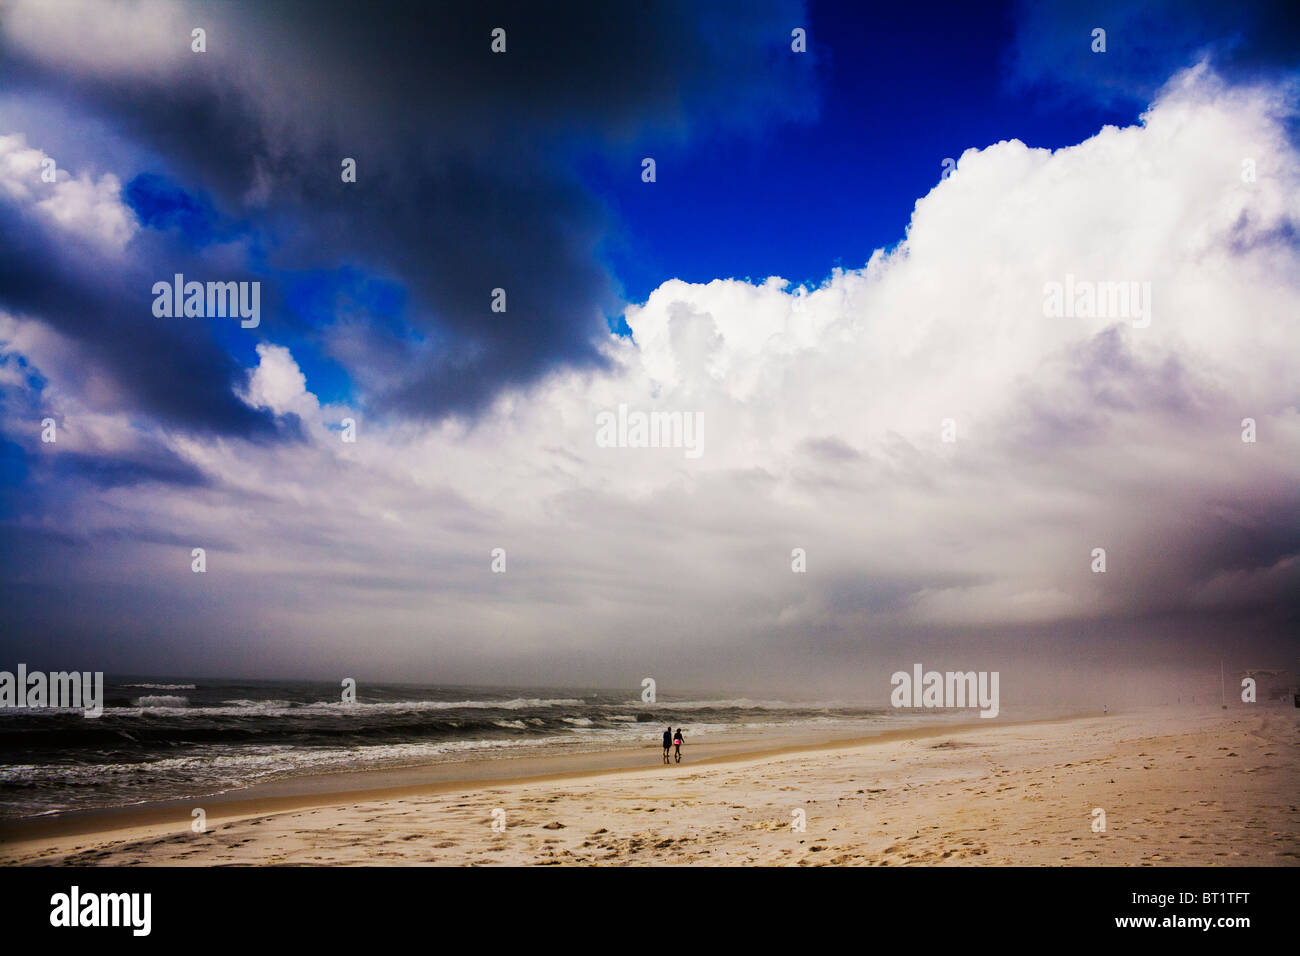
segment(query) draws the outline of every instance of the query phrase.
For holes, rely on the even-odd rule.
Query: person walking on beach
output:
[[[675,748],[675,761],[680,764],[681,758],[681,747],[683,743],[682,731],[679,727],[673,740]]]
[[[664,732],[662,737],[663,745],[663,764],[670,764],[669,756],[672,745],[672,729],[670,724]]]

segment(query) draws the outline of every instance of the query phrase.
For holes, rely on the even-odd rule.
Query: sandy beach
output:
[[[697,746],[681,765],[661,766],[657,749],[645,749],[645,769],[580,771],[472,784],[457,782],[233,801],[209,807],[206,832],[193,832],[189,808],[141,808],[90,824],[77,818],[6,829],[0,859],[5,865],[641,865],[894,865],[921,864],[1040,865],[1294,865],[1300,861],[1299,711],[1277,705],[1227,711],[1150,711],[1018,724],[980,723],[910,731],[879,739],[825,742],[761,753],[703,756]]]

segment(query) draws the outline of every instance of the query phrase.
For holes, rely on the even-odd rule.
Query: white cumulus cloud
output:
[[[41,150],[28,147],[22,134],[0,135],[0,189],[15,203],[33,210],[58,230],[92,241],[105,250],[120,252],[139,228],[135,215],[122,201],[120,180],[108,172],[96,179],[84,171],[74,178],[55,164],[54,182],[45,182],[46,160],[52,159]]]

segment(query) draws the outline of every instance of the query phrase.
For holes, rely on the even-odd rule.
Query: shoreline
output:
[[[1294,795],[1300,775],[1295,746],[1300,720],[1289,707],[1220,711],[1157,711],[1079,715],[1006,723],[972,722],[902,728],[863,738],[807,741],[689,758],[684,764],[661,765],[657,746],[605,755],[638,761],[626,766],[346,789],[317,792],[248,797],[210,804],[205,833],[190,831],[190,802],[34,821],[0,831],[0,864],[140,865],[611,864],[835,865],[974,862],[998,865],[1080,863],[1138,864],[1175,862],[1296,865],[1300,847]],[[795,839],[790,820],[796,809],[807,813],[807,838]],[[1091,826],[1095,807],[1110,813],[1111,832],[1098,834]],[[376,771],[329,775],[373,782]],[[509,820],[508,832],[493,832],[496,813]]]
[[[210,795],[160,800],[116,807],[63,811],[47,815],[0,820],[0,864],[7,846],[31,843],[39,839],[108,834],[159,827],[188,826],[190,810],[202,803],[209,821],[224,822],[275,813],[506,786],[514,786],[593,778],[663,769],[658,745],[545,756],[520,755],[393,768],[335,771],[292,776]],[[950,724],[927,724],[847,736],[785,735],[764,744],[762,738],[741,738],[713,743],[691,743],[683,764],[668,765],[675,769],[709,767],[727,763],[858,747],[899,740],[921,739],[995,726],[979,718]],[[1086,720],[1094,714],[1069,713],[1059,716],[998,723],[1003,728]],[[521,767],[538,768],[558,763],[580,764],[566,769],[521,771]],[[428,777],[417,782],[380,782],[405,777]]]

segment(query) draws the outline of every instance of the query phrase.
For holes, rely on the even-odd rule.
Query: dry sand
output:
[[[303,800],[231,805],[223,819],[214,805],[206,833],[192,833],[188,809],[117,818],[111,828],[83,834],[48,826],[36,837],[12,831],[0,849],[0,863],[101,865],[536,864],[899,865],[903,864],[1052,865],[1295,865],[1300,857],[1300,710],[1258,704],[1225,712],[1145,712],[1012,725],[990,722],[878,740],[662,766],[655,748],[645,769],[559,775],[550,779],[380,791]],[[1094,807],[1105,811],[1105,832],[1094,832]],[[495,809],[504,811],[505,831],[492,829]],[[797,833],[793,811],[802,811],[807,829]]]

